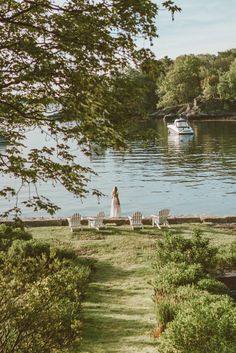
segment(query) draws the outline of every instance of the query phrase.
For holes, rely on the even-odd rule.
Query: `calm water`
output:
[[[60,186],[54,187],[50,184],[40,185],[39,191],[59,204],[62,208],[56,216],[68,216],[75,212],[79,212],[83,215],[93,215],[102,209],[108,216],[110,209],[110,194],[113,186],[118,185],[122,209],[122,215],[126,216],[139,209],[145,215],[151,215],[161,208],[170,208],[173,215],[197,215],[201,214],[216,215],[236,215],[236,122],[195,122],[191,124],[195,132],[195,136],[178,136],[168,135],[166,125],[160,120],[156,125],[159,135],[157,142],[145,148],[140,144],[133,143],[132,152],[123,153],[111,151],[107,151],[101,156],[92,156],[89,160],[75,150],[82,164],[91,166],[99,175],[91,177],[90,187],[98,189],[108,196],[101,198],[99,203],[95,197],[90,197],[82,202],[68,193]],[[32,147],[42,140],[42,135],[34,132],[29,135],[29,142]],[[44,213],[36,214],[29,210],[23,211],[23,216],[40,216]],[[13,204],[9,202],[0,201],[2,211]],[[7,180],[3,177],[0,181],[0,186],[6,185]],[[23,194],[28,194],[28,190],[23,190]]]

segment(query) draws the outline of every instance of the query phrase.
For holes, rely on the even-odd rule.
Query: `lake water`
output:
[[[127,216],[138,210],[146,216],[155,213],[162,208],[170,208],[172,215],[236,215],[236,121],[224,121],[192,122],[191,125],[195,132],[194,136],[183,136],[169,135],[164,121],[157,121],[156,126],[159,136],[155,144],[144,147],[139,143],[133,143],[132,152],[122,153],[109,150],[100,156],[94,155],[89,159],[77,152],[82,165],[89,165],[97,172],[99,176],[92,176],[89,187],[98,189],[106,195],[99,201],[94,197],[90,196],[82,203],[80,199],[75,198],[60,186],[54,187],[50,183],[38,186],[40,193],[56,202],[62,208],[55,216],[67,216],[79,211],[83,216],[93,215],[102,210],[109,216],[111,199],[110,195],[113,186],[117,185],[119,189],[122,211],[122,216]],[[29,137],[30,146],[35,146],[42,136],[34,131]],[[43,213],[34,213],[30,210],[23,210],[23,216],[43,216]],[[0,200],[1,211],[13,205],[11,202]],[[15,183],[11,180],[7,180],[4,176],[0,181],[0,187],[9,183]],[[29,190],[22,190],[22,197],[26,194]]]

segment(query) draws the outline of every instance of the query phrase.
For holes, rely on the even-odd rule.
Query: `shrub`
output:
[[[17,257],[25,258],[30,257],[36,257],[44,255],[48,258],[50,257],[50,244],[48,243],[32,239],[33,240],[25,241],[17,240],[13,242],[11,246],[8,251],[9,256],[16,258]]]
[[[176,301],[180,302],[181,306],[183,302],[184,301],[188,300],[188,301],[200,296],[200,295],[205,294],[205,293],[194,285],[190,284],[186,284],[188,285],[180,286],[179,286],[173,294],[173,297],[174,295]]]
[[[65,259],[74,261],[75,259],[76,261],[77,257],[76,253],[73,249],[64,247],[62,248],[57,248],[53,251],[56,257],[61,260]]]
[[[24,352],[31,353],[49,353],[72,346],[75,340],[80,338],[81,322],[81,301],[86,289],[89,278],[90,269],[78,263],[76,254],[72,250],[51,248],[49,244],[35,240],[23,241],[18,239],[14,241],[7,251],[1,253],[0,278],[0,288],[1,298],[0,315],[2,319],[0,323],[0,352],[9,353],[20,353]]]
[[[218,254],[217,259],[217,263],[220,269],[226,269],[224,268],[231,269],[236,268],[236,240],[229,245],[229,246],[225,248],[221,248]]]
[[[209,293],[216,294],[227,294],[229,291],[226,285],[219,281],[213,278],[207,277],[202,279],[197,283],[196,287],[202,290],[208,291]]]
[[[13,241],[18,239],[19,240],[24,240],[26,241],[32,239],[32,238],[31,234],[27,232],[23,229],[21,228],[17,228],[3,224],[4,225],[0,225],[0,251],[7,251],[10,246],[11,246]]]
[[[208,240],[202,238],[198,230],[196,230],[192,239],[186,239],[180,236],[174,236],[169,233],[163,241],[159,241],[157,246],[156,269],[157,269],[154,283],[157,321],[158,325],[156,337],[160,337],[158,353],[201,353],[205,352],[218,353],[235,353],[236,338],[231,339],[236,334],[236,308],[230,297],[223,295],[228,293],[228,289],[225,285],[206,274],[207,270],[217,263],[217,257],[222,259],[222,256],[217,249],[210,247]],[[225,262],[233,264],[236,247],[235,243],[229,249]],[[229,323],[227,327],[227,320]]]
[[[70,266],[32,283],[28,283],[26,287],[22,287],[21,278],[16,275],[10,280],[0,274],[0,289],[2,296],[0,311],[0,315],[3,319],[0,323],[0,332],[5,333],[0,335],[0,346],[3,353],[19,353],[23,352],[32,353],[50,353],[56,350],[71,347],[75,339],[79,339],[81,334],[81,297],[84,291],[84,285],[88,280],[89,270],[84,268]],[[32,261],[29,257],[27,261]]]
[[[156,267],[159,268],[163,266],[169,262],[184,262],[188,264],[192,264],[197,263],[202,265],[203,269],[205,269],[215,266],[217,250],[209,245],[209,240],[202,237],[199,230],[197,228],[194,232],[192,239],[186,239],[181,236],[167,233],[164,240],[157,241],[157,245],[155,263]]]
[[[7,251],[9,252],[2,253],[3,255],[0,259],[0,270],[4,276],[8,276],[9,279],[14,278],[17,272],[18,279],[19,277],[22,284],[22,288],[28,284],[26,283],[32,283],[39,280],[39,279],[47,276],[71,265],[83,268],[86,268],[91,265],[86,261],[82,262],[77,256],[73,249],[65,248],[60,249],[52,247],[48,243],[39,241],[34,239],[29,241],[15,240]]]
[[[203,353],[207,352],[216,353],[235,353],[236,341],[236,308],[234,303],[226,296],[222,296],[206,294],[189,301],[185,301],[182,306],[182,308],[177,314],[173,321],[168,324],[166,329],[159,339],[158,353],[186,353]]]
[[[175,292],[178,286],[183,286],[189,284],[195,284],[204,277],[204,273],[200,264],[195,264],[189,265],[185,263],[176,263],[172,262],[167,264],[159,270],[156,274],[154,281],[154,289],[156,293],[164,293],[166,294]]]
[[[44,256],[48,258],[56,258],[60,260],[69,260],[74,261],[78,259],[76,252],[72,248],[64,247],[59,248],[55,247],[51,247],[49,243],[33,239],[26,242],[19,240],[15,240],[12,244],[8,251],[8,255],[14,257],[14,258],[19,257],[23,258],[32,257],[40,257]]]
[[[174,319],[175,316],[178,309],[178,304],[173,298],[169,297],[165,297],[161,300],[160,300],[156,306],[155,310],[156,312],[157,324],[161,331],[165,330],[167,324]]]
[[[161,332],[165,330],[167,324],[173,320],[177,314],[179,310],[181,310],[183,302],[186,301],[190,301],[195,298],[197,298],[201,295],[205,293],[193,285],[188,284],[184,286],[180,286],[172,293],[167,295],[157,296],[156,299],[156,307],[155,309],[157,321],[158,326],[161,328]]]

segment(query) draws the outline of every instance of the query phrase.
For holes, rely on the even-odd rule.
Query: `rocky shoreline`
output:
[[[162,119],[166,120],[169,119],[173,119],[182,114],[188,119],[191,120],[205,120],[203,121],[211,120],[215,120],[220,121],[218,120],[228,121],[232,121],[236,120],[236,112],[227,113],[225,112],[215,112],[207,113],[203,112],[193,113],[195,112],[183,113],[179,112],[166,114],[166,112],[155,112],[151,114],[150,115],[150,119]]]
[[[217,99],[208,100],[194,99],[194,102],[192,103],[181,104],[160,109],[150,114],[150,119],[160,119],[175,118],[176,116],[183,115],[190,119],[198,119],[198,120],[202,119],[206,120],[211,119],[217,120],[221,119],[226,120],[236,120],[236,100],[225,100],[225,101]]]

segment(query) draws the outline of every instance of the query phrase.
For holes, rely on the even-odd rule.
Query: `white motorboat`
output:
[[[168,136],[168,148],[175,150],[175,151],[189,149],[187,148],[191,147],[194,140],[194,135],[192,134],[187,134],[183,135],[174,133],[169,133]]]
[[[173,124],[168,124],[167,127],[169,130],[169,132],[172,132],[177,134],[180,135],[194,134],[194,132],[193,130],[186,120],[183,118],[176,118]]]

